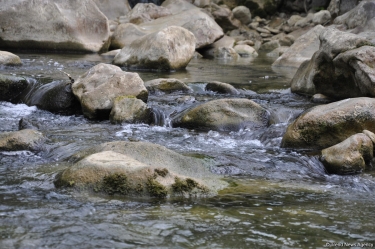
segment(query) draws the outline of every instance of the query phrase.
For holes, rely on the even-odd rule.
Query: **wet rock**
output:
[[[234,48],[235,51],[242,57],[257,57],[258,55],[258,54],[254,48],[250,46],[246,45],[236,45]]]
[[[29,87],[28,90],[24,91],[21,98],[23,103],[27,104],[29,106],[36,106],[40,109],[45,110],[56,113],[69,114],[77,113],[80,109],[80,105],[73,93],[71,87],[71,81],[55,81],[47,84]]]
[[[74,187],[78,189],[86,189],[104,193],[111,195],[124,195],[146,197],[164,198],[175,195],[180,196],[186,196],[215,195],[219,189],[226,188],[227,184],[218,178],[220,177],[208,171],[207,162],[200,159],[183,156],[164,147],[159,145],[143,142],[128,142],[112,142],[103,144],[78,153],[72,157],[73,164],[68,168],[58,175],[55,184],[58,187]]]
[[[40,151],[43,147],[43,145],[46,139],[42,133],[38,131],[31,129],[25,129],[20,131],[12,132],[8,132],[0,133],[0,150],[11,151],[27,150],[34,151]]]
[[[85,116],[90,119],[99,118],[107,118],[113,106],[113,102],[116,97],[123,96],[133,96],[147,103],[148,93],[142,80],[137,73],[124,72],[119,67],[112,65],[100,63],[89,70],[78,78],[72,86],[73,93],[77,97],[81,104],[82,110]]]
[[[16,55],[12,53],[4,51],[0,51],[0,65],[4,65],[15,66],[22,65],[21,59]]]
[[[35,122],[27,118],[22,118],[19,120],[19,124],[18,129],[21,130],[28,129],[39,130],[39,124],[38,124]]]
[[[373,144],[370,138],[366,135],[362,133],[357,134],[353,135],[348,138],[340,143],[326,149],[322,150],[321,160],[325,167],[328,173],[344,175],[351,174],[359,173],[366,169],[366,165],[370,162],[373,157]]]
[[[169,93],[175,91],[190,92],[192,89],[189,87],[183,82],[177,79],[171,78],[161,78],[159,79],[155,79],[144,83],[146,87],[149,92],[154,92],[158,91],[165,92]]]
[[[239,20],[242,24],[247,25],[251,22],[251,14],[249,8],[248,8],[244,6],[236,6],[232,11],[234,19],[235,18]]]
[[[236,131],[247,128],[252,129],[267,127],[268,125],[270,115],[269,112],[258,104],[248,99],[220,99],[207,102],[180,113],[172,122],[174,127],[182,127],[192,129],[210,130],[229,131]]]
[[[312,21],[315,25],[319,24],[324,25],[330,22],[331,20],[331,15],[329,11],[327,10],[322,10],[314,14]]]
[[[331,98],[340,99],[365,96],[375,96],[374,85],[375,85],[373,67],[374,69],[375,47],[366,45],[371,45],[372,43],[363,37],[346,32],[342,32],[333,28],[326,28],[320,35],[321,44],[319,49],[314,55],[309,64],[299,68],[295,76],[300,75],[297,80],[302,84],[309,85],[314,84],[316,93],[321,93]]]
[[[314,72],[312,69],[313,65],[310,63],[310,59],[306,61],[302,62],[297,71],[294,75],[291,81],[291,91],[298,94],[310,96],[314,95],[316,92],[315,86],[311,80],[309,80],[312,76]],[[287,52],[289,51],[289,54],[291,51],[287,50]]]
[[[101,56],[115,57],[121,50],[122,49],[115,49],[117,50],[112,50],[108,52],[104,53],[101,54]]]
[[[157,19],[161,17],[172,15],[171,11],[168,9],[164,7],[155,5],[156,4],[150,3],[139,3],[125,15],[120,17],[119,19],[120,23],[125,23],[129,22],[135,24],[139,24],[152,21],[152,20]]]
[[[131,9],[130,4],[129,6],[128,0],[94,0],[95,3],[103,14],[110,20],[114,20],[121,16],[122,16],[128,13]]]
[[[25,49],[54,50],[89,52],[97,52],[106,50],[108,46],[109,31],[108,20],[98,8],[94,2],[90,0],[74,1],[64,1],[50,0],[40,1],[19,0],[2,3],[0,10],[0,19],[3,29],[0,35],[0,47],[4,48]]]
[[[120,53],[116,55],[113,61],[114,64],[130,68],[141,69],[172,70],[184,69],[193,57],[195,49],[195,44],[196,42],[195,37],[191,32],[184,28],[175,26],[170,26],[160,31],[147,35],[136,40],[122,49]]]
[[[28,86],[29,84],[26,78],[20,77],[11,76],[0,74],[0,101],[2,101],[17,102],[18,98],[22,93]]]
[[[208,82],[205,88],[206,91],[211,91],[224,94],[231,94],[235,95],[239,94],[238,90],[230,84],[217,81],[212,81],[214,82]]]
[[[375,99],[363,97],[359,98],[353,98],[314,107],[308,110],[298,117],[293,123],[289,125],[285,134],[282,140],[282,147],[299,148],[307,148],[320,149],[329,147],[341,142],[350,136],[361,132],[365,129],[375,133]]]
[[[319,37],[320,33],[324,30],[324,26],[318,25],[305,34],[296,39],[291,47],[271,65],[274,67],[294,67],[298,68],[303,62],[311,59],[313,55],[319,48],[320,42]]]
[[[112,123],[145,123],[149,124],[152,120],[151,110],[147,106],[142,100],[134,98],[130,98],[127,96],[121,96],[114,99],[113,107],[110,113],[109,118]]]

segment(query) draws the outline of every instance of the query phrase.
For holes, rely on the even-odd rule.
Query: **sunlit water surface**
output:
[[[149,96],[148,105],[154,109],[157,125],[134,124],[114,125],[106,121],[89,121],[80,115],[66,116],[51,113],[32,106],[0,102],[0,132],[18,130],[18,121],[25,117],[40,129],[48,138],[45,148],[40,154],[28,151],[0,152],[0,248],[322,248],[333,243],[375,243],[375,230],[374,199],[375,183],[374,173],[367,172],[354,176],[338,176],[326,174],[316,152],[287,150],[280,148],[281,138],[288,124],[302,112],[314,105],[309,99],[290,93],[289,84],[293,71],[283,74],[272,70],[270,65],[274,59],[261,56],[255,59],[223,60],[193,59],[185,71],[168,73],[156,72],[138,72],[144,81],[162,77],[179,79],[189,84],[194,93],[153,94]],[[196,199],[185,199],[151,200],[101,196],[55,188],[53,182],[57,173],[67,167],[66,159],[77,151],[104,142],[129,139],[157,143],[185,155],[213,159],[212,171],[223,176],[231,185],[215,197]],[[170,127],[170,122],[173,115],[191,106],[214,99],[235,97],[251,99],[270,110],[272,117],[271,125],[267,129],[229,132],[201,131]],[[97,55],[74,55],[20,54],[24,65],[20,67],[0,67],[1,73],[34,78],[38,84],[46,84],[56,80],[68,80],[61,70],[71,74],[74,79],[93,66],[101,62],[110,63],[111,58]],[[241,92],[237,97],[204,91],[206,82],[215,80],[232,84]]]

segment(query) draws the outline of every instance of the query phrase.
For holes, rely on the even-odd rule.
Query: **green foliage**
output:
[[[161,184],[152,178],[149,178],[146,184],[146,188],[150,195],[150,196],[155,197],[162,198],[166,198],[166,197],[168,193],[167,189]]]
[[[106,176],[103,178],[103,182],[101,188],[104,192],[110,195],[118,194],[122,194],[124,195],[128,193],[130,189],[128,182],[127,176],[125,174],[121,173],[114,173],[116,174],[111,174]]]
[[[154,170],[156,174],[162,177],[164,177],[169,173],[168,169],[164,168],[162,169],[156,169]]]

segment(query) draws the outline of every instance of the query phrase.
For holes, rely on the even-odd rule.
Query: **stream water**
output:
[[[292,72],[276,72],[271,69],[273,59],[261,56],[255,59],[221,60],[193,59],[185,71],[168,73],[154,72],[138,72],[144,81],[163,77],[181,79],[194,89],[193,93],[154,94],[149,96],[148,105],[153,108],[157,125],[134,124],[114,125],[106,121],[89,121],[81,115],[64,116],[41,110],[33,106],[0,102],[0,132],[18,130],[18,121],[25,117],[47,136],[46,149],[39,153],[27,151],[0,152],[0,248],[8,249],[15,248],[317,248],[334,247],[341,243],[345,246],[354,248],[375,245],[375,195],[375,172],[366,172],[353,176],[327,175],[315,152],[286,150],[280,147],[281,138],[288,124],[302,112],[314,105],[309,99],[290,93],[289,84]],[[104,196],[73,192],[68,189],[56,189],[53,184],[56,174],[67,166],[66,159],[77,151],[104,142],[129,139],[156,143],[185,155],[212,158],[215,162],[211,169],[229,182],[231,187],[222,191],[215,197],[196,199],[186,199],[150,200]],[[230,97],[250,98],[272,112],[272,122],[268,128],[259,130],[242,130],[234,132],[200,131],[170,127],[170,119],[174,114],[193,105],[214,99]],[[110,63],[111,58],[96,55],[52,54],[25,54],[19,54],[23,62],[23,67],[0,67],[0,73],[34,78],[37,85],[68,79],[60,70],[67,72],[75,78],[100,62]],[[237,96],[218,94],[204,90],[206,82],[214,80],[229,83],[239,89],[241,94]]]

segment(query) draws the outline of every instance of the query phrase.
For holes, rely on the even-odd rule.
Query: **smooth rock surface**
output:
[[[326,149],[322,150],[321,160],[325,167],[328,173],[344,175],[351,174],[359,173],[365,170],[366,166],[371,160],[373,157],[373,144],[370,138],[366,135],[362,133],[357,134],[353,135],[348,138],[340,143]]]
[[[175,127],[183,127],[191,129],[228,131],[236,131],[247,128],[252,129],[263,128],[268,126],[270,114],[267,110],[251,100],[245,99],[220,99],[207,102],[199,105],[193,108],[180,113],[177,117],[173,119],[172,124]]]
[[[31,129],[25,129],[18,131],[12,132],[8,132],[0,133],[0,150],[11,151],[29,150],[32,151],[40,151],[43,147],[43,145],[46,139],[42,133],[38,131]]]
[[[114,99],[114,104],[109,116],[111,123],[147,123],[151,123],[151,111],[143,101],[139,99],[134,98],[130,98],[126,96],[121,96]]]
[[[2,28],[0,35],[0,47],[4,48],[23,49],[52,50],[88,52],[97,52],[107,50],[109,45],[109,29],[108,20],[93,1],[89,0],[76,1],[72,0],[61,1],[55,0],[34,1],[24,0],[16,0],[12,1],[2,1],[0,8],[0,21]]]
[[[183,82],[177,79],[171,78],[159,78],[161,79],[156,79],[148,81],[144,83],[145,86],[149,92],[155,92],[159,91],[169,93],[174,91],[178,91],[187,92],[193,90],[189,87]]]
[[[365,129],[375,133],[375,99],[371,98],[362,97],[360,98],[353,98],[314,107],[306,111],[302,114],[292,123],[288,127],[283,137],[281,146],[291,148],[301,148],[321,149],[329,147],[341,142],[350,136],[361,132]]]
[[[116,97],[123,96],[133,96],[147,102],[148,92],[142,80],[137,73],[124,72],[119,67],[112,65],[100,63],[89,70],[78,78],[72,86],[73,93],[77,97],[81,104],[84,115],[90,119],[99,118],[107,118],[113,106],[113,102]]]
[[[125,46],[115,57],[113,61],[114,64],[135,69],[153,69],[166,71],[184,69],[193,57],[195,50],[195,46],[196,40],[194,35],[189,31],[181,27],[171,26],[159,31],[142,37],[134,41],[129,45]]]
[[[4,51],[0,51],[0,65],[15,66],[22,65],[22,61],[21,61],[20,57],[12,53]]]

